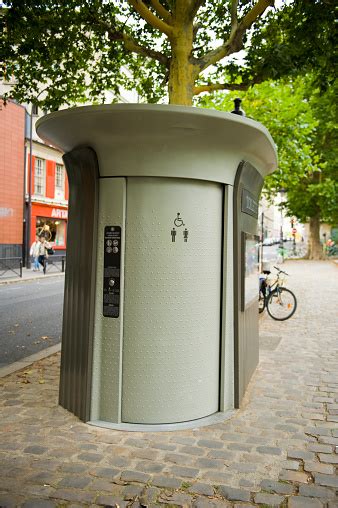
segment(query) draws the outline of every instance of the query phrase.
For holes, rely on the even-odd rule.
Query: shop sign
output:
[[[68,210],[65,210],[53,208],[51,213],[51,217],[59,218],[63,219],[67,219],[68,217]]]

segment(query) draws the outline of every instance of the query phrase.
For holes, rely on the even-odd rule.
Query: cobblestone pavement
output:
[[[51,356],[2,379],[0,442],[0,506],[33,508],[97,506],[137,507],[142,506],[230,507],[275,506],[294,508],[338,508],[338,366],[337,313],[338,267],[330,262],[315,262],[293,261],[285,264],[285,269],[292,274],[288,285],[297,294],[299,305],[294,317],[285,322],[275,322],[266,315],[260,321],[261,361],[250,384],[243,407],[230,420],[208,427],[183,431],[151,433],[134,433],[97,428],[85,424],[57,405],[58,392],[59,354]]]

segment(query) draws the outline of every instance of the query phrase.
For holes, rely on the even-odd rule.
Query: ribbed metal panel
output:
[[[258,316],[258,302],[254,302],[242,312],[241,307],[242,277],[244,277],[242,263],[242,250],[241,235],[243,231],[255,235],[257,234],[257,218],[242,212],[241,207],[242,190],[246,189],[258,200],[264,182],[262,177],[256,169],[248,162],[242,162],[238,168],[235,180],[234,191],[234,352],[235,374],[235,407],[239,407],[247,386],[258,363],[259,357]],[[258,279],[257,281],[257,294],[258,292]]]
[[[69,217],[67,235],[67,267],[65,277],[65,291],[63,315],[61,370],[59,401],[62,406],[72,412],[82,420],[89,421],[90,409],[90,394],[92,363],[93,326],[95,283],[96,247],[98,200],[98,180],[99,174],[96,153],[91,149],[86,147],[73,150],[63,157],[66,166],[69,182],[70,191],[69,200]]]

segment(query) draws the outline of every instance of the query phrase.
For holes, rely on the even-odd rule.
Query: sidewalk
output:
[[[83,423],[58,405],[58,382],[60,353],[54,354],[2,379],[0,442],[0,506],[33,508],[99,506],[166,507],[181,506],[201,508],[216,507],[248,508],[254,506],[300,508],[338,508],[338,365],[337,314],[338,268],[333,262],[289,261],[283,267],[291,274],[288,285],[298,296],[298,310],[289,321],[277,322],[264,315],[260,322],[260,364],[250,384],[243,407],[229,420],[212,426],[183,431],[150,433],[116,431],[94,427]]]
[[[64,276],[64,272],[59,271],[55,266],[51,265],[48,267],[53,270],[44,274],[42,270],[36,272],[30,269],[22,268],[22,278],[17,274],[13,272],[8,271],[2,276],[0,276],[0,285],[6,283],[12,283],[16,282],[29,281],[33,280],[46,278],[53,277],[60,275]]]

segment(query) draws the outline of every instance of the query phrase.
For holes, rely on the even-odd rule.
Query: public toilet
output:
[[[86,422],[107,427],[135,430],[165,430],[194,427],[219,421],[239,406],[247,385],[258,362],[258,201],[264,177],[276,168],[276,152],[273,140],[263,125],[241,116],[204,109],[162,105],[129,104],[83,107],[60,111],[43,117],[38,123],[37,132],[42,139],[65,152],[64,158],[70,186],[68,242],[62,341],[60,404]]]

